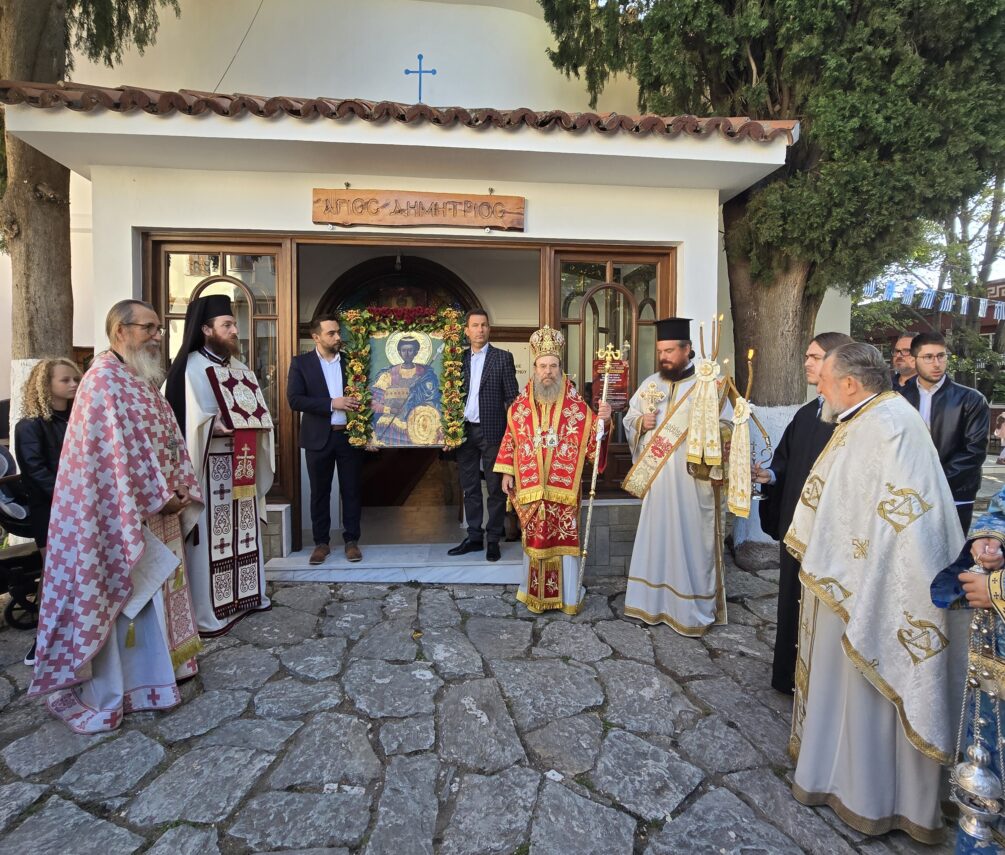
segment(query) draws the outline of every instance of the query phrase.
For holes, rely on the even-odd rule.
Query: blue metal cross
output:
[[[413,70],[405,69],[404,73],[406,76],[414,74],[418,75],[418,103],[422,103],[422,89],[423,75],[428,74],[435,76],[437,73],[437,69],[423,69],[423,54],[417,54],[418,64],[418,70]]]

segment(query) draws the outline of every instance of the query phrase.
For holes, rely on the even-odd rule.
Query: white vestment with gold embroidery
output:
[[[918,412],[893,392],[880,394],[838,427],[810,473],[785,538],[786,547],[801,561],[802,598],[791,752],[797,761],[793,793],[806,804],[829,804],[849,825],[874,835],[898,828],[925,842],[935,842],[942,833],[939,806],[940,764],[948,762],[954,743],[951,704],[960,682],[951,674],[947,614],[932,604],[930,586],[936,575],[955,560],[964,542],[953,498],[928,431]]]
[[[716,495],[709,481],[696,479],[688,472],[686,442],[682,442],[656,475],[644,497],[630,562],[624,614],[652,624],[664,623],[683,635],[700,637],[712,626],[726,623],[725,596],[722,577],[721,540],[717,538],[715,509]],[[632,397],[623,423],[635,462],[656,431],[641,432],[642,415],[656,407],[657,426],[663,423],[670,407],[683,400],[682,406],[689,413],[692,395],[682,400],[697,380],[692,376],[675,383],[662,380],[658,372],[645,379]],[[661,401],[649,403],[643,398],[652,385],[664,395]],[[732,409],[727,403],[721,418],[729,418]]]
[[[185,542],[186,559],[198,627],[201,634],[209,636],[221,634],[249,610],[243,610],[221,617],[214,611],[212,595],[211,550],[220,537],[219,527],[211,517],[213,484],[210,477],[210,463],[212,455],[228,453],[232,441],[226,437],[213,437],[213,427],[219,423],[220,407],[206,372],[213,363],[199,352],[191,352],[188,358],[186,369],[186,424],[184,428],[187,447],[206,497],[206,503],[198,522],[198,537],[190,536]],[[271,604],[265,593],[265,576],[260,523],[266,521],[266,495],[273,482],[275,470],[274,433],[270,430],[258,430],[258,441],[256,474],[257,540],[259,545],[258,588],[262,596],[256,610],[268,609]],[[247,369],[244,364],[235,359],[230,359],[230,368]]]

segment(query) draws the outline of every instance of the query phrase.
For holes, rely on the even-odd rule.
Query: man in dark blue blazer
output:
[[[473,309],[466,314],[465,331],[471,346],[463,355],[463,381],[465,442],[456,451],[467,522],[467,537],[456,547],[449,550],[448,554],[454,556],[485,549],[487,561],[497,561],[500,557],[499,543],[503,536],[506,496],[502,489],[500,475],[493,471],[500,444],[505,432],[507,410],[519,392],[512,353],[489,345],[490,328],[488,316],[484,309]],[[488,519],[483,531],[482,471],[485,477],[488,493]]]
[[[347,415],[360,407],[360,401],[345,394],[346,370],[341,354],[341,340],[338,321],[328,314],[313,319],[310,330],[317,349],[293,358],[290,368],[287,389],[288,402],[293,410],[303,414],[300,429],[300,446],[305,450],[306,466],[311,488],[311,519],[315,547],[308,562],[313,565],[321,564],[330,552],[330,498],[333,474],[338,470],[346,558],[355,563],[363,558],[357,542],[360,538],[362,450],[351,445],[346,428]]]

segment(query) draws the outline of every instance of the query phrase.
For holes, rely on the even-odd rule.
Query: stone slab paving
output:
[[[950,853],[952,846],[919,847],[900,833],[870,839],[845,827],[828,808],[806,808],[790,797],[787,747],[791,701],[768,686],[777,596],[777,567],[748,572],[727,562],[728,626],[714,628],[704,639],[685,639],[667,628],[622,619],[624,579],[606,579],[591,586],[581,615],[531,614],[515,600],[513,587],[332,584],[272,585],[273,610],[248,616],[226,637],[207,641],[197,677],[182,686],[183,705],[170,712],[129,715],[120,733],[95,737],[78,736],[50,718],[39,700],[25,697],[30,672],[20,662],[31,635],[0,627],[0,851],[230,855],[265,852],[307,855],[658,855],[666,853]]]

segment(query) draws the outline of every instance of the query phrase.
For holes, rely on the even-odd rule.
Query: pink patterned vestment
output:
[[[79,385],[66,435],[55,487],[38,630],[35,673],[29,694],[38,695],[69,688],[92,679],[92,662],[114,634],[115,623],[132,592],[130,574],[144,552],[143,524],[150,520],[152,533],[164,540],[164,519],[158,514],[180,485],[187,485],[194,501],[182,518],[180,536],[188,532],[200,509],[202,499],[184,441],[169,404],[156,388],[138,378],[111,351],[99,354]],[[194,673],[193,651],[198,648],[184,573],[182,569],[164,590],[169,632],[166,640],[173,655],[182,652],[179,641],[185,644],[185,663],[174,662],[177,673]],[[66,696],[49,703],[58,715],[70,700]],[[124,703],[126,713],[133,707],[127,690]],[[107,714],[105,724],[117,724],[116,716]],[[175,685],[164,687],[168,694],[178,695]],[[186,611],[191,634],[183,625]],[[177,596],[183,587],[185,603]],[[73,725],[77,729],[105,729]]]

